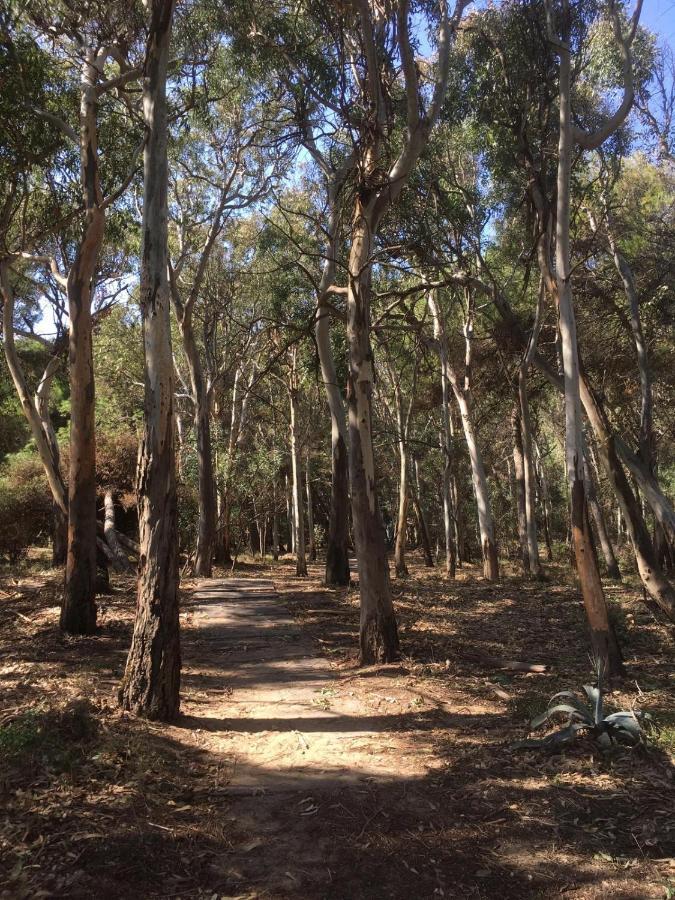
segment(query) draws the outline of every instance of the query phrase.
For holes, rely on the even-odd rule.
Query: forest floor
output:
[[[409,579],[393,582],[403,655],[399,665],[357,668],[358,591],[323,589],[317,564],[306,579],[294,578],[291,561],[241,563],[232,579],[182,586],[183,661],[182,717],[170,726],[139,721],[120,713],[114,700],[131,634],[134,606],[133,579],[113,575],[114,594],[99,599],[99,634],[86,638],[66,638],[57,631],[59,581],[38,551],[23,566],[0,575],[0,898],[350,898],[675,898],[675,742],[673,629],[647,608],[631,586],[606,585],[624,646],[627,674],[607,699],[612,708],[636,707],[654,716],[647,749],[603,753],[587,739],[556,755],[514,748],[532,715],[542,710],[552,694],[592,680],[579,594],[555,565],[544,582],[506,575],[497,585],[484,582],[473,567],[464,567],[455,583],[413,562]],[[499,660],[547,664],[545,672],[520,672],[499,668]]]

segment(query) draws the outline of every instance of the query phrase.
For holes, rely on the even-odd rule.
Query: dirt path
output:
[[[101,632],[89,638],[64,638],[58,630],[60,580],[46,572],[32,579],[0,581],[0,682],[0,898],[58,897],[145,900],[394,900],[450,898],[542,900],[563,895],[566,900],[658,900],[675,892],[675,832],[672,815],[675,780],[667,728],[672,716],[672,632],[647,615],[637,594],[620,589],[629,676],[607,700],[611,707],[650,709],[663,724],[644,751],[601,754],[590,737],[554,756],[512,751],[529,718],[554,692],[580,685],[588,678],[587,644],[578,594],[568,584],[507,578],[497,585],[485,584],[474,570],[449,585],[440,573],[415,565],[409,579],[393,583],[403,655],[401,665],[360,669],[356,665],[359,614],[358,591],[325,589],[317,563],[307,579],[297,579],[290,559],[273,566],[249,562],[238,577],[184,585],[182,715],[170,726],[119,714],[115,693],[124,669],[135,609],[133,579],[115,575],[115,592],[100,601]],[[477,661],[474,653],[548,662],[547,672],[500,672]]]
[[[560,764],[563,779],[570,776],[570,791],[559,786],[553,794],[541,761],[515,757],[505,751],[505,742],[513,738],[513,717],[488,683],[473,671],[457,676],[457,662],[433,664],[434,675],[414,664],[359,671],[340,648],[354,645],[359,609],[349,603],[341,605],[313,585],[292,600],[295,619],[271,580],[256,577],[204,581],[195,592],[191,625],[186,636],[183,734],[211,760],[219,760],[216,782],[208,797],[228,835],[225,848],[209,871],[226,896],[241,898],[379,898],[493,897],[546,898],[563,886],[567,896],[579,900],[604,897],[610,889],[623,897],[661,897],[660,876],[647,887],[642,871],[616,866],[609,879],[591,848],[594,832],[578,832],[580,814],[595,823],[609,785],[599,785],[591,754],[591,770],[580,778],[577,761]],[[583,783],[595,801],[586,809],[575,793]],[[486,621],[482,610],[475,611],[482,629]],[[590,844],[580,856],[577,842]],[[559,804],[556,819],[547,812]]]
[[[181,727],[192,730],[191,738],[209,757],[222,759],[214,803],[221,797],[230,836],[230,848],[222,856],[221,873],[227,896],[265,898],[333,897],[338,898],[408,896],[408,891],[382,887],[386,859],[379,859],[364,873],[360,856],[369,845],[371,831],[384,827],[388,831],[391,816],[397,818],[395,829],[417,827],[417,814],[432,814],[437,805],[418,794],[416,787],[429,790],[428,778],[442,762],[432,743],[438,728],[452,723],[437,701],[421,695],[403,667],[366,674],[342,667],[318,654],[310,632],[296,623],[269,579],[231,579],[203,582],[195,592],[191,636],[185,646],[186,697]],[[439,860],[434,862],[419,896],[448,896]],[[404,860],[400,866],[402,877],[417,884],[419,875],[409,873]],[[411,822],[410,807],[418,810]]]
[[[195,592],[194,625],[197,629],[186,659],[201,690],[197,701],[185,706],[187,722],[204,732],[204,747],[223,754],[229,762],[224,771],[230,794],[263,791],[334,790],[347,783],[354,784],[426,775],[424,740],[410,741],[395,733],[406,701],[419,708],[424,702],[413,689],[380,695],[377,689],[366,699],[327,659],[317,656],[312,638],[296,624],[269,579],[222,579],[201,583]],[[426,717],[420,717],[420,726],[426,725]]]

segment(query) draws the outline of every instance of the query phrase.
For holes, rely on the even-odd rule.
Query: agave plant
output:
[[[590,733],[604,750],[615,744],[622,744],[635,747],[644,741],[644,733],[639,721],[642,713],[629,710],[618,711],[605,715],[602,684],[603,668],[601,664],[596,664],[597,685],[583,684],[584,698],[579,694],[571,691],[560,691],[551,698],[545,711],[531,720],[530,729],[535,730],[546,724],[553,718],[560,714],[565,714],[568,718],[565,727],[554,732],[543,739],[532,739],[520,742],[516,747],[525,748],[556,748],[571,743],[579,733]]]

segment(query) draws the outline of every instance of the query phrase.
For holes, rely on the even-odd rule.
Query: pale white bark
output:
[[[299,391],[296,385],[292,384],[289,390],[290,420],[290,441],[292,472],[293,529],[294,535],[294,550],[296,558],[296,574],[300,576],[307,575],[306,553],[304,523],[304,514],[302,496],[302,480],[298,426],[298,413]],[[296,350],[292,351],[294,358]]]
[[[458,376],[451,365],[447,352],[447,337],[445,342],[446,350],[441,353],[441,363],[445,371],[444,378],[451,387],[460,412],[461,421],[470,461],[472,474],[472,482],[476,501],[485,575],[492,580],[498,578],[498,567],[494,523],[491,507],[488,484],[481,452],[477,442],[473,417],[471,391],[461,384]],[[442,336],[445,331],[444,318],[438,301],[431,291],[427,294],[429,309],[435,324],[435,330]]]

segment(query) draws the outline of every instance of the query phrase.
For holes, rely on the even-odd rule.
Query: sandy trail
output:
[[[365,692],[316,653],[312,639],[295,622],[268,579],[229,579],[203,581],[194,592],[194,636],[185,651],[188,675],[200,689],[184,709],[188,725],[201,732],[204,748],[225,756],[224,777],[231,793],[284,790],[331,789],[342,785],[428,775],[430,766],[423,733],[429,726],[427,705],[411,686],[374,682],[372,692]]]

